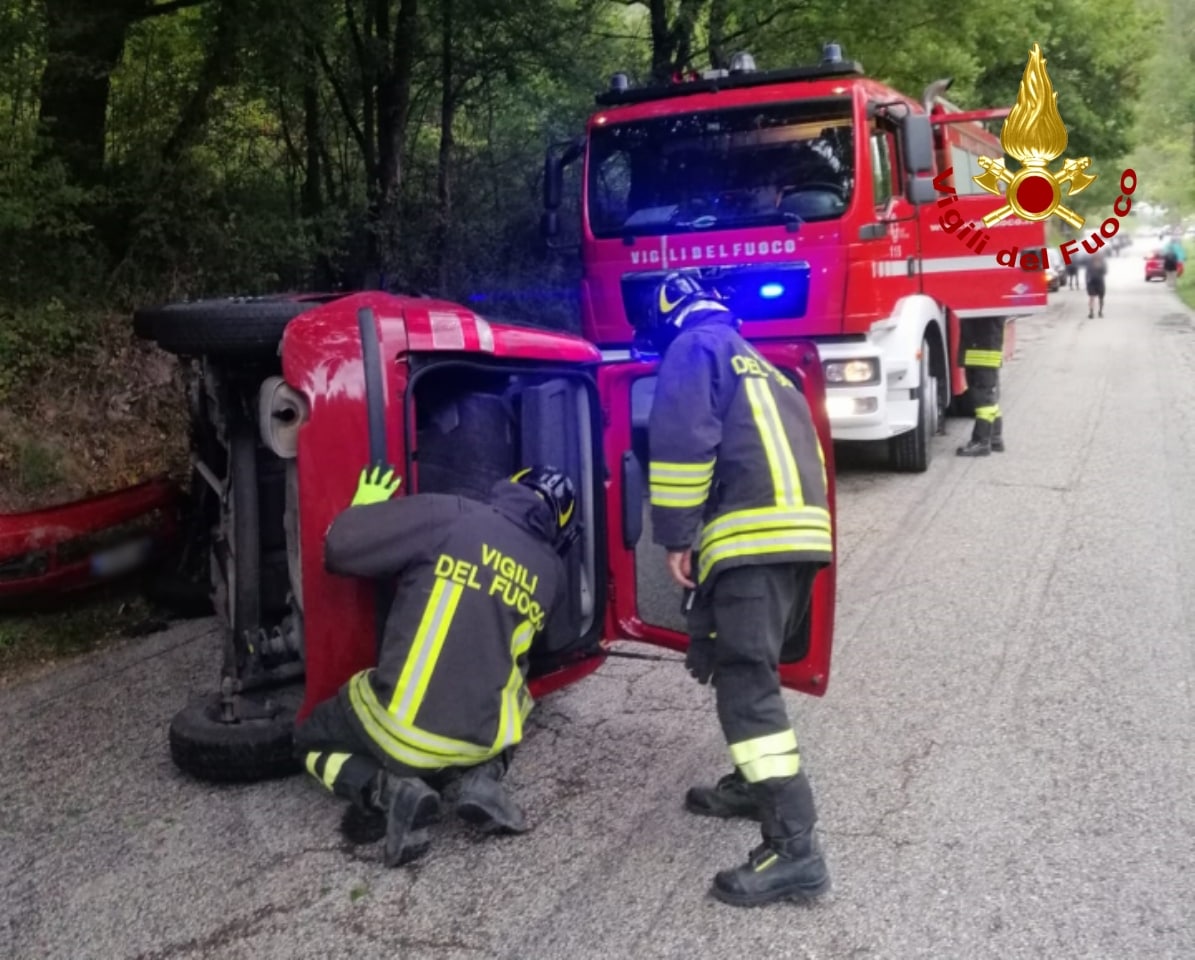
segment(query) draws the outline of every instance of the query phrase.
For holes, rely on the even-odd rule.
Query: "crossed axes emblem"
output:
[[[980,156],[977,161],[986,173],[971,178],[987,192],[1000,196],[999,184],[1004,183],[1008,188],[1014,188],[1029,177],[1041,177],[1051,182],[1055,190],[1055,200],[1044,213],[1027,219],[1043,219],[1055,213],[1075,229],[1081,229],[1086,220],[1061,202],[1063,184],[1068,186],[1066,196],[1072,196],[1081,192],[1097,179],[1096,175],[1085,173],[1091,162],[1090,158],[1068,159],[1057,174],[1049,170],[1046,161],[1029,161],[1015,175],[1007,170],[1002,159],[992,159]],[[1006,203],[982,218],[988,228],[1014,214],[1025,216],[1014,204]],[[1016,196],[1011,189],[1004,195]]]

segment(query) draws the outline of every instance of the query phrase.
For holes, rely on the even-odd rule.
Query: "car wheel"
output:
[[[222,716],[221,694],[213,693],[192,701],[175,715],[170,725],[169,740],[172,760],[180,770],[198,779],[211,782],[250,782],[287,776],[298,772],[299,764],[293,753],[294,715],[290,709],[274,704],[268,715],[228,722]],[[267,710],[259,707],[259,712],[266,714]]]
[[[141,338],[155,341],[163,350],[183,356],[267,356],[276,354],[284,330],[292,319],[322,304],[340,298],[338,294],[305,294],[268,297],[215,299],[147,307],[135,311],[133,321],[134,333]]]

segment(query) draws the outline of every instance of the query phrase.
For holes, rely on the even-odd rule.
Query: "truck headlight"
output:
[[[824,364],[825,379],[828,383],[844,385],[865,385],[879,382],[880,378],[879,364],[876,358],[839,361],[829,361]]]

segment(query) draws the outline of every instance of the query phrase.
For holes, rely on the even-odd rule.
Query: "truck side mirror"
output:
[[[940,197],[930,178],[910,175],[907,180],[907,187],[906,194],[910,202],[915,206],[919,206],[933,202]]]
[[[553,209],[545,210],[541,217],[541,234],[544,239],[549,241],[555,238],[559,232],[559,219],[558,212]]]
[[[551,145],[546,152],[544,164],[543,205],[546,211],[558,210],[562,200],[563,186],[563,171],[584,153],[584,138]]]
[[[913,175],[932,173],[934,165],[934,158],[932,125],[929,116],[925,114],[916,114],[910,112],[901,118],[901,138],[904,164],[906,172]]]

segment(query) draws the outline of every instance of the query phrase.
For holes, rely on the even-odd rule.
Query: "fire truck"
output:
[[[737,53],[727,69],[675,77],[671,84],[637,89],[619,72],[597,100],[585,137],[550,147],[545,160],[543,232],[557,246],[565,167],[581,159],[581,308],[583,333],[610,361],[625,358],[632,345],[632,318],[647,307],[656,284],[670,271],[693,271],[714,284],[744,320],[744,334],[755,343],[779,344],[798,337],[816,344],[827,385],[826,407],[834,440],[885,442],[892,469],[921,472],[931,463],[931,440],[951,407],[965,414],[969,405],[959,354],[960,323],[974,317],[1003,316],[1009,321],[1045,308],[1047,275],[998,263],[1000,250],[1039,251],[1045,246],[1044,224],[1010,217],[985,229],[981,218],[1003,203],[972,179],[984,173],[978,159],[1004,157],[999,139],[984,124],[1008,115],[1009,108],[964,112],[942,99],[951,81],[934,81],[918,101],[866,76],[860,63],[844,59],[838,44],[826,44],[819,65],[766,72],[757,70],[751,54]],[[1013,323],[1007,322],[1006,356],[1015,343]]]

